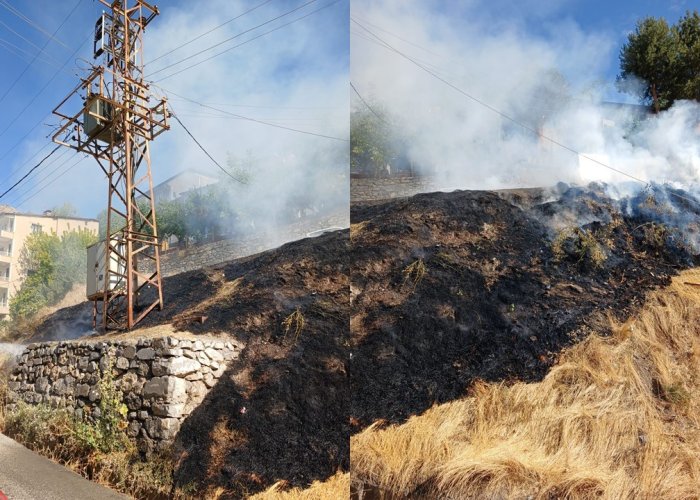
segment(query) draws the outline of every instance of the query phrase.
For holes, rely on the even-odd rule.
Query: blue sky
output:
[[[199,66],[158,83],[168,90],[201,102],[222,104],[228,111],[290,127],[342,137],[347,135],[347,82],[349,54],[348,0],[341,0],[300,21],[255,40]],[[53,147],[47,137],[59,121],[48,114],[78,84],[78,77],[86,74],[92,60],[91,31],[103,7],[94,0],[1,0],[0,5],[0,96],[7,94],[0,102],[0,193],[13,184]],[[154,63],[154,70],[176,61],[303,4],[304,0],[234,0],[175,0],[158,2],[161,13],[146,30],[146,61],[260,4],[260,8]],[[0,201],[27,211],[39,211],[69,202],[78,208],[80,215],[92,218],[106,204],[107,182],[93,159],[78,160],[71,151],[59,150],[24,183]],[[188,127],[222,164],[228,155],[245,156],[249,150],[255,155],[305,155],[317,144],[308,136],[237,119],[200,107],[171,95],[171,103]],[[172,129],[154,142],[152,152],[154,178],[157,183],[186,168],[215,172],[215,168],[175,123]],[[155,81],[184,66],[329,4],[334,0],[318,0],[290,15],[158,75]],[[10,11],[12,7],[36,24],[35,28]],[[42,30],[52,34],[66,17],[65,23],[51,40]]]
[[[488,15],[522,22],[525,31],[546,39],[557,26],[570,21],[575,23],[586,32],[595,32],[609,39],[614,47],[607,60],[603,76],[609,85],[607,93],[610,100],[635,102],[633,97],[619,94],[614,88],[614,80],[619,70],[618,54],[628,35],[634,28],[637,21],[645,17],[663,17],[671,24],[676,22],[688,10],[700,9],[700,0],[616,0],[612,1],[596,0],[553,0],[549,1],[535,0],[495,0],[487,4]]]

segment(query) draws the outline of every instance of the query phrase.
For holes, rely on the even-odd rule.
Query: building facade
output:
[[[173,176],[157,185],[153,189],[155,203],[171,201],[175,200],[190,192],[220,182],[217,178],[192,170],[187,170]]]
[[[54,233],[60,236],[65,233],[76,230],[87,230],[97,234],[99,225],[97,220],[72,217],[64,217],[56,216],[49,211],[42,215],[20,213],[7,206],[0,206],[0,320],[8,318],[9,312],[9,304],[11,299],[20,288],[27,272],[20,267],[20,255],[28,235],[39,232]]]

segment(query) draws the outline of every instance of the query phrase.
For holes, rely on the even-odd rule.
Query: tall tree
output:
[[[681,52],[680,56],[680,68],[681,78],[683,82],[681,97],[685,99],[692,99],[700,102],[700,15],[697,10],[692,13],[688,12],[681,19],[676,26],[679,39]]]
[[[621,72],[618,78],[618,85],[621,89],[634,92],[635,88],[632,80],[640,80],[645,83],[641,87],[636,87],[643,102],[653,105],[655,112],[669,108],[678,92],[679,79],[678,70],[678,62],[680,45],[677,31],[671,28],[663,18],[648,17],[638,22],[635,31],[629,35],[627,43],[623,46],[620,55]]]
[[[621,90],[638,94],[644,103],[653,105],[655,112],[668,108],[677,100],[684,99],[700,101],[700,14],[696,11],[688,12],[672,27],[662,18],[646,18],[638,22],[635,31],[629,35],[627,43],[623,47],[620,54],[620,63],[621,71],[618,77],[618,86]],[[636,85],[636,81],[643,81],[643,86]]]

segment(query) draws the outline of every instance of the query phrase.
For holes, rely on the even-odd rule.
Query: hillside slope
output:
[[[698,260],[686,235],[697,235],[700,203],[686,204],[679,210],[665,188],[656,187],[631,199],[613,200],[600,185],[584,189],[562,186],[554,193],[538,190],[500,193],[472,191],[423,194],[410,198],[353,205],[351,212],[351,299],[352,305],[351,414],[356,431],[380,418],[398,423],[434,404],[462,397],[475,380],[500,381],[539,381],[551,367],[562,349],[586,337],[591,330],[609,331],[606,315],[622,319],[638,306],[647,291],[669,283],[670,277]],[[677,219],[667,214],[682,213]]]
[[[219,265],[166,278],[164,284],[165,308],[151,314],[136,330],[126,333],[110,333],[107,337],[172,335],[191,338],[201,336],[233,339],[245,345],[240,359],[228,365],[227,370],[202,403],[183,424],[175,446],[175,484],[186,491],[194,487],[201,492],[217,492],[224,498],[236,498],[263,490],[281,479],[294,486],[303,487],[316,480],[324,480],[349,467],[348,400],[346,366],[349,315],[348,282],[348,231],[340,231],[290,243],[270,251]],[[57,312],[44,320],[34,341],[77,337],[91,330],[91,304],[84,303]]]

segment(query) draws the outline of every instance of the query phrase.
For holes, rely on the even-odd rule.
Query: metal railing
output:
[[[10,257],[12,256],[12,252],[13,251],[9,250],[0,249],[0,256],[5,256]]]

